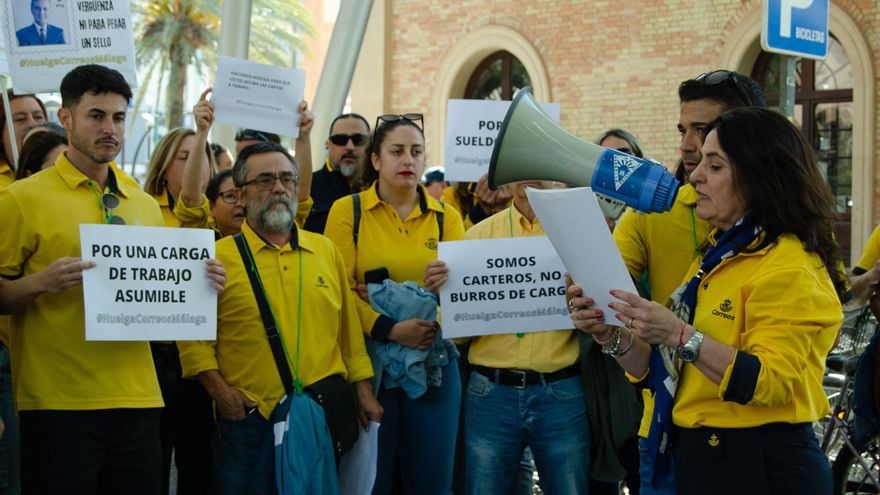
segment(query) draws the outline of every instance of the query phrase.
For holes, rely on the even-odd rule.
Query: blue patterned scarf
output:
[[[650,353],[648,384],[654,395],[654,409],[647,443],[648,453],[654,460],[654,474],[651,483],[656,488],[668,478],[672,457],[671,439],[673,403],[681,364],[675,349],[665,345],[653,345]],[[724,260],[733,257],[752,244],[762,231],[761,227],[754,224],[750,214],[747,214],[719,238],[715,244],[704,255],[698,272],[688,282],[677,289],[670,297],[671,309],[681,320],[692,324],[697,300],[698,288],[704,276],[712,271]]]

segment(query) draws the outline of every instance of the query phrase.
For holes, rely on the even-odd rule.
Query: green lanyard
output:
[[[297,395],[301,395],[303,391],[303,385],[298,370],[300,359],[300,350],[302,314],[302,297],[303,293],[302,284],[302,270],[303,266],[302,259],[302,251],[301,247],[297,247],[299,258],[299,279],[298,302],[297,325],[296,359],[293,363],[294,381],[293,385]],[[251,270],[256,276],[264,295],[267,294],[263,285],[261,278],[257,269],[248,244],[245,242],[244,244]],[[279,331],[279,336],[287,361],[291,363],[291,360],[283,337]],[[271,314],[277,328],[278,326],[274,314]],[[269,311],[272,313],[270,306]]]
[[[516,237],[514,235],[512,217],[512,210],[514,207],[512,204],[508,209],[509,231],[510,238]],[[525,334],[523,333],[518,333],[517,332],[516,337],[520,339],[524,338]]]

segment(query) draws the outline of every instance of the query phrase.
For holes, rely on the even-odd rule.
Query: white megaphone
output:
[[[493,190],[507,183],[530,180],[546,180],[562,182],[579,187],[590,186],[600,199],[600,205],[608,217],[616,218],[622,210],[622,206],[616,209],[607,202],[617,200],[642,212],[664,212],[672,207],[679,185],[675,177],[661,165],[644,159],[593,144],[570,133],[554,122],[541,108],[532,96],[528,88],[523,88],[517,93],[508,110],[493,148],[487,182]]]

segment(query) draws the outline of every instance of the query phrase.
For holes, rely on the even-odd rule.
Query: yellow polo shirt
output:
[[[361,211],[358,245],[354,245],[353,234],[354,213],[352,196],[341,197],[333,205],[329,213],[324,234],[338,246],[344,259],[352,288],[357,284],[364,284],[364,272],[383,267],[387,269],[391,279],[398,282],[411,281],[423,285],[424,271],[428,262],[437,259],[437,246],[440,239],[436,214],[443,211],[444,216],[442,241],[455,241],[464,238],[464,230],[460,214],[450,204],[442,204],[428,195],[423,186],[418,186],[418,204],[406,219],[401,219],[393,206],[381,200],[377,192],[378,181],[368,189],[360,193]],[[374,326],[381,315],[368,304],[355,295],[361,325],[365,333],[373,335]],[[386,336],[389,329],[390,319],[384,317],[378,323],[383,326],[380,331]]]
[[[0,166],[0,190],[4,189],[10,185],[15,181],[15,173],[12,169],[8,164],[2,163]]]
[[[19,410],[86,410],[116,408],[151,408],[163,405],[148,342],[85,342],[83,294],[82,287],[77,286],[57,294],[45,293],[13,315],[13,328],[10,343],[15,399]],[[5,217],[0,224],[0,276],[11,278],[41,271],[59,257],[80,257],[79,224],[104,224],[105,218],[87,178],[61,153],[54,166],[15,183],[0,193],[0,209]],[[121,205],[114,211],[130,225],[162,226],[161,212],[152,198],[124,181],[118,181]]]
[[[680,286],[693,260],[699,257],[699,248],[703,246],[711,229],[707,222],[696,217],[694,213],[697,194],[692,185],[687,184],[680,187],[672,208],[667,212],[646,214],[629,210],[622,216],[613,233],[614,240],[633,279],[638,280],[646,271],[653,301],[666,305],[672,292]],[[639,432],[640,436],[647,437],[653,409],[653,397],[647,388],[643,393],[645,410]]]
[[[471,342],[468,358],[470,363],[489,367],[525,369],[541,372],[552,372],[570,366],[578,361],[580,353],[577,334],[571,329],[545,332],[527,333],[518,338],[515,333],[474,337]],[[468,230],[465,235],[466,240],[545,236],[544,230],[537,219],[532,223],[513,206],[495,214]]]
[[[855,268],[861,269],[861,273],[871,270],[880,258],[880,225],[873,232],[866,244],[861,259],[855,266]]]
[[[703,426],[730,428],[751,427],[776,422],[790,423],[811,422],[823,417],[830,409],[827,397],[822,387],[825,359],[833,344],[842,319],[841,304],[825,268],[817,255],[806,252],[798,238],[785,234],[774,244],[754,253],[743,253],[723,261],[705,277],[699,286],[693,326],[713,339],[754,356],[761,363],[757,375],[749,375],[748,358],[739,353],[727,368],[720,384],[715,384],[693,365],[683,364],[673,409],[673,423],[688,428]],[[721,399],[729,394],[750,397],[745,404]],[[699,268],[699,260],[692,265],[688,275],[692,276]]]
[[[186,206],[180,196],[177,199],[172,210],[169,200],[168,193],[164,191],[160,194],[152,196],[159,205],[163,215],[164,226],[169,227],[200,228],[213,228],[213,218],[210,214],[210,203],[205,195],[201,195],[201,202],[198,206],[190,207]]]
[[[351,383],[374,376],[361,331],[343,260],[337,248],[327,238],[297,228],[298,247],[292,250],[290,243],[280,247],[266,243],[245,221],[242,231],[252,254],[277,325],[290,359],[296,362],[298,325],[301,320],[301,334],[298,371],[304,387],[333,374],[341,374]],[[257,403],[262,416],[267,418],[285,392],[270,348],[250,281],[233,237],[229,236],[217,241],[216,256],[226,269],[227,281],[224,292],[219,296],[217,309],[218,327],[216,341],[177,341],[184,377],[194,377],[206,370],[218,370],[226,382]]]

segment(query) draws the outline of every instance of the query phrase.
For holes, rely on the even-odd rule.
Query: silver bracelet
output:
[[[605,345],[602,345],[601,351],[605,354],[614,357],[621,357],[629,351],[633,344],[635,339],[634,335],[630,329],[626,327],[616,327],[616,330],[614,334]],[[625,345],[621,346],[624,334],[628,334],[628,340]]]

